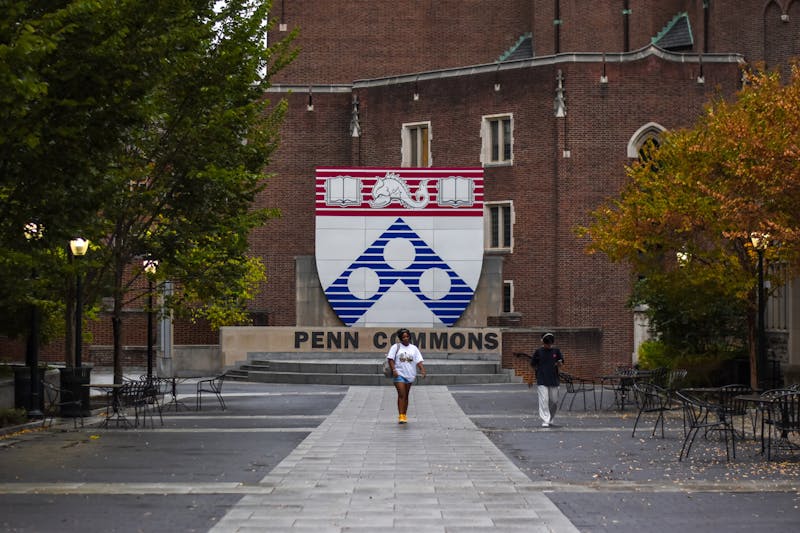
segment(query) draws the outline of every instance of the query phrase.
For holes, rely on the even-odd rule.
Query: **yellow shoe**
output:
[[[407,423],[407,419],[406,415],[402,414],[400,414],[398,423],[400,424],[404,424]]]

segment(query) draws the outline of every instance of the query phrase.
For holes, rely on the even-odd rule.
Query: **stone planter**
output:
[[[18,408],[22,408],[30,411],[31,404],[30,389],[30,369],[26,366],[14,366],[14,407]],[[59,382],[59,373],[57,369],[48,369],[41,367],[39,369],[39,379],[43,380],[58,386]],[[44,410],[44,401],[45,395],[43,390],[39,390],[39,410]]]
[[[11,376],[7,378],[0,378],[0,409],[14,409],[14,380]]]
[[[60,369],[60,375],[61,389],[70,393],[70,399],[81,399],[81,405],[61,405],[61,417],[81,417],[90,416],[90,389],[86,385],[90,384],[91,366],[83,366],[79,368],[75,367],[66,367]]]

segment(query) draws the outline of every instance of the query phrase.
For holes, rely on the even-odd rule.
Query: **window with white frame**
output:
[[[513,297],[514,299],[514,286],[512,280],[504,280],[503,285],[502,313],[514,313]]]
[[[482,117],[481,136],[482,140],[481,161],[484,166],[501,165],[511,165],[513,162],[513,118],[511,114],[504,114],[500,115],[491,115]]]
[[[513,219],[513,206],[511,202],[485,202],[485,218],[487,225],[486,234],[486,250],[492,250],[511,251],[513,243],[512,235]]]
[[[768,266],[768,272],[772,282],[775,283],[775,288],[771,291],[766,300],[765,313],[765,326],[768,331],[788,331],[790,328],[789,321],[792,284],[788,275],[787,265],[779,263],[775,263]]]
[[[401,155],[402,161],[401,166],[406,167],[431,167],[431,131],[430,122],[403,124],[402,131],[402,136]]]
[[[641,158],[644,145],[648,143],[654,143],[657,147],[660,143],[660,136],[667,129],[655,122],[649,122],[638,129],[629,139],[627,149],[627,157],[634,159]]]

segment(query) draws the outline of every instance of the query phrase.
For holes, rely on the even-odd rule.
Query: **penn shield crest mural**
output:
[[[341,320],[348,326],[377,327],[387,325],[405,325],[419,327],[453,326],[470,302],[478,285],[483,259],[483,170],[458,168],[318,168],[316,172],[316,261],[320,282],[330,304]]]

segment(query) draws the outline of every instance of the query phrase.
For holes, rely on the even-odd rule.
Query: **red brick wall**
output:
[[[146,363],[147,331],[147,316],[141,300],[123,312],[122,341],[124,366],[133,366],[144,367]],[[91,363],[97,366],[111,366],[111,357],[113,338],[110,316],[104,313],[97,320],[88,322],[85,326],[82,353],[82,363]],[[219,340],[218,332],[211,329],[205,321],[191,321],[185,318],[176,318],[173,323],[173,344],[218,344]],[[7,361],[20,362],[25,360],[25,339],[0,339],[0,364]],[[64,340],[60,338],[41,344],[39,358],[40,362],[55,363],[66,363]],[[158,331],[159,325],[158,318],[154,316],[153,329],[154,348],[158,351],[159,343]]]
[[[599,349],[602,344],[602,332],[598,330],[589,328],[582,329],[552,328],[546,329],[542,328],[530,331],[508,332],[504,333],[503,342],[502,367],[514,370],[516,375],[520,376],[527,382],[535,378],[529,357],[535,349],[541,346],[541,335],[546,331],[552,331],[556,336],[556,345],[561,350],[565,360],[563,370],[571,374],[586,379],[590,379],[611,373],[615,366],[614,360],[606,360],[598,355]]]
[[[788,22],[779,21],[782,9],[776,9],[776,4],[785,5],[789,4],[789,0],[780,0],[776,2],[740,2],[731,0],[724,2],[710,2],[709,52],[728,53],[741,53],[747,62],[754,63],[770,57],[771,51],[765,51],[765,43],[769,48],[791,46],[793,53],[781,54],[784,61],[786,56],[797,55],[800,50],[800,43],[794,38],[789,38],[790,35],[797,36],[800,22],[800,8],[795,1],[792,7],[793,15]],[[693,28],[701,28],[700,23],[692,20]]]
[[[289,95],[270,93],[272,101],[285,96],[291,104],[282,131],[281,143],[266,173],[275,175],[267,179],[267,187],[258,200],[260,205],[280,208],[282,216],[267,223],[264,227],[253,232],[251,242],[254,254],[262,259],[266,266],[268,279],[264,289],[250,308],[265,311],[269,314],[269,325],[278,326],[295,325],[295,257],[299,255],[313,255],[315,246],[315,218],[315,170],[316,166],[350,165],[350,150],[351,138],[348,132],[351,94],[321,93],[313,95],[314,111],[307,111],[308,94],[298,92]]]
[[[630,292],[631,274],[624,267],[608,263],[602,256],[587,256],[573,229],[588,222],[588,212],[618,192],[625,178],[627,142],[642,125],[654,121],[669,129],[694,123],[712,91],[733,92],[738,86],[738,66],[734,63],[706,65],[706,85],[697,84],[698,64],[667,61],[653,56],[635,62],[607,64],[608,85],[598,83],[602,64],[566,62],[506,71],[357,88],[363,137],[359,139],[361,166],[399,166],[402,122],[431,121],[432,155],[434,166],[474,166],[479,164],[481,115],[512,112],[514,119],[514,166],[485,169],[486,201],[514,200],[516,216],[514,252],[504,259],[504,278],[515,281],[515,306],[522,328],[589,328],[603,332],[592,353],[585,355],[609,365],[630,361],[632,349],[632,316],[626,305]],[[259,299],[278,325],[291,325],[294,319],[294,255],[314,253],[313,167],[346,164],[352,140],[348,132],[350,97],[343,95],[314,96],[315,112],[306,111],[306,95],[291,96],[291,107],[281,146],[271,170],[277,172],[264,198],[287,214],[253,238],[256,251],[269,262],[270,279]],[[558,69],[563,73],[567,102],[567,118],[556,119],[552,110]],[[598,362],[582,364],[586,369],[599,368]],[[420,96],[417,102],[411,97],[416,88]],[[562,158],[564,149],[571,152],[571,158]],[[501,91],[494,91],[494,82],[500,82]]]
[[[559,53],[588,52],[600,52],[615,53],[624,51],[624,23],[626,17],[622,13],[624,4],[623,0],[596,2],[587,2],[579,0],[558,0],[560,23],[559,27],[554,24],[556,4],[553,0],[533,0],[533,30],[536,56],[544,56],[554,54],[556,50],[555,40],[556,28],[559,34]],[[650,44],[652,40],[678,13],[690,11],[701,2],[693,0],[662,0],[648,1],[630,0],[628,4],[632,11],[628,18],[629,50],[636,50]]]
[[[539,57],[555,54],[555,2],[551,0],[511,0],[496,4],[472,0],[401,0],[397,1],[343,0],[329,2],[294,0],[290,2],[275,2],[274,18],[286,21],[288,29],[299,27],[301,32],[295,44],[302,51],[299,59],[275,78],[276,83],[310,84],[315,83],[348,83],[359,79],[376,78],[446,68],[492,63],[528,32],[532,32],[535,55]],[[631,12],[628,17],[629,51],[645,47],[680,13],[688,13],[694,40],[693,52],[702,53],[705,36],[704,17],[708,16],[708,53],[740,53],[750,62],[767,59],[773,62],[784,61],[800,52],[800,44],[793,38],[800,23],[800,6],[787,0],[771,2],[714,1],[704,10],[702,0],[629,0]],[[559,0],[559,49],[561,53],[593,52],[618,53],[624,51],[624,0],[589,2],[582,0]],[[274,40],[286,35],[276,28],[268,37]],[[790,6],[788,22],[779,17]],[[765,52],[765,41],[773,51]]]
[[[381,77],[441,68],[490,63],[515,44],[521,35],[530,30],[532,1],[528,0],[507,0],[493,4],[477,0],[339,0],[335,1],[293,0],[285,2],[274,2],[273,17],[285,21],[289,30],[299,26],[300,35],[295,44],[301,49],[301,58],[277,76],[275,81],[299,84],[320,83],[349,83],[356,79]],[[268,36],[270,40],[282,38],[285,34],[275,31]]]
[[[314,167],[325,165],[391,166],[400,164],[400,125],[404,122],[431,120],[434,165],[478,166],[480,115],[511,111],[515,121],[514,167],[486,169],[486,200],[513,200],[516,209],[515,250],[504,261],[504,277],[515,281],[515,303],[521,328],[558,327],[574,331],[592,327],[601,331],[595,356],[623,360],[630,358],[632,320],[625,306],[632,274],[598,256],[585,256],[572,228],[586,222],[589,210],[617,192],[624,179],[625,148],[632,133],[651,120],[671,129],[692,124],[710,93],[730,93],[738,87],[739,75],[734,64],[704,63],[705,85],[697,85],[698,64],[666,61],[651,57],[631,63],[606,64],[607,86],[598,83],[603,64],[571,62],[567,55],[561,64],[417,82],[420,100],[412,101],[413,82],[356,90],[361,103],[362,138],[353,139],[348,132],[352,94],[314,89],[314,112],[307,111],[308,91],[269,94],[272,99],[287,97],[290,104],[279,149],[266,172],[273,174],[258,203],[282,209],[283,215],[251,235],[254,253],[265,261],[269,278],[250,309],[268,314],[268,325],[294,325],[295,315],[295,256],[314,254]],[[554,0],[518,0],[496,3],[461,0],[392,1],[344,0],[333,2],[296,0],[274,3],[274,17],[302,30],[297,44],[303,50],[296,62],[276,77],[274,82],[298,85],[351,84],[354,80],[492,63],[525,32],[533,31],[534,49],[538,57],[554,53]],[[797,26],[800,22],[800,2],[747,2],[729,0],[710,2],[708,40],[710,53],[741,53],[749,62],[766,59],[771,66],[800,53]],[[622,0],[605,2],[560,0],[560,52],[621,52],[623,45]],[[688,12],[695,41],[694,52],[702,52],[705,13],[702,0],[630,0],[630,49],[642,48],[679,12]],[[206,326],[177,321],[175,343],[200,344],[216,342],[216,334]],[[145,315],[134,307],[125,317],[123,345],[144,346]],[[568,112],[565,120],[552,117],[556,70],[564,73]],[[105,318],[91,326],[95,345],[111,345],[111,326]],[[43,360],[63,361],[63,346],[57,342],[41,348]],[[23,357],[23,342],[0,344],[0,357]],[[572,154],[567,160],[561,156],[565,148]],[[502,85],[498,93],[492,89],[496,81]],[[789,5],[788,20],[780,20]]]

